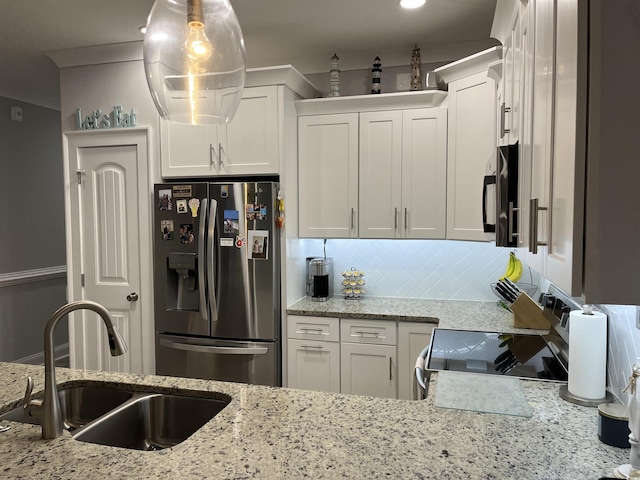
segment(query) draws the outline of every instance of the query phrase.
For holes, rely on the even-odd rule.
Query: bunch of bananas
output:
[[[508,265],[503,276],[499,279],[502,280],[507,279],[513,282],[517,282],[522,276],[523,271],[523,267],[521,261],[519,260],[514,252],[511,252],[509,258]]]

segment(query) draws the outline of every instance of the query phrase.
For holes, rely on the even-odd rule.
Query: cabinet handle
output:
[[[398,210],[397,206],[394,210],[394,230],[397,230],[398,228]]]
[[[501,117],[500,134],[500,138],[503,138],[505,134],[510,132],[510,129],[506,129],[505,127],[506,123],[506,113],[510,112],[510,107],[506,107],[505,103],[504,101],[501,105]]]
[[[537,254],[538,246],[547,246],[549,242],[542,242],[538,241],[538,211],[546,211],[548,207],[539,207],[539,199],[535,198],[530,200],[530,211],[529,218],[530,222],[529,227],[529,251],[533,254]]]
[[[316,349],[322,349],[325,347],[318,345],[312,345],[305,344],[301,345],[301,348]]]
[[[216,150],[212,144],[210,144],[210,165],[212,165],[217,171],[218,169],[217,165],[218,161],[218,153],[216,153]]]
[[[355,226],[355,212],[354,208],[351,208],[351,230],[354,230]]]
[[[224,151],[224,150],[221,143],[219,143],[218,146],[218,152],[219,150],[218,159],[220,168],[223,168],[224,166],[223,160],[222,159]]]
[[[404,213],[404,227],[405,231],[408,230],[408,210],[405,206]]]
[[[351,334],[351,337],[363,337],[366,335],[370,335],[376,338],[387,338],[383,336],[380,336],[380,332],[376,331],[365,331],[359,330],[354,332],[356,334]]]
[[[296,331],[297,334],[307,334],[320,335],[324,334],[322,328],[303,327],[299,330],[301,331]]]
[[[513,213],[519,211],[519,208],[513,206],[513,202],[509,202],[508,207],[508,236],[509,240],[517,239],[520,235],[514,231],[514,226]]]
[[[392,359],[393,358],[389,357],[389,380],[392,381]]]

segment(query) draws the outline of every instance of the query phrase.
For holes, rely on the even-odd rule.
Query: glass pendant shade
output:
[[[245,80],[245,50],[241,28],[229,0],[156,0],[150,12],[144,42],[143,54],[146,77],[153,100],[162,118],[168,121],[198,125],[227,123],[232,120],[241,98]]]

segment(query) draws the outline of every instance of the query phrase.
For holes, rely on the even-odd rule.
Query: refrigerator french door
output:
[[[280,324],[281,320],[280,287],[279,231],[276,227],[278,182],[180,183],[157,184],[154,189],[155,211],[154,270],[156,343],[156,374],[239,382],[276,386],[281,385]]]

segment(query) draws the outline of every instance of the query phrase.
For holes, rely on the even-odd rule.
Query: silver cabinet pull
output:
[[[538,250],[538,246],[547,246],[549,242],[542,242],[538,241],[538,211],[546,211],[548,207],[539,207],[539,199],[535,198],[530,200],[529,229],[529,251],[534,254],[537,254]]]
[[[210,144],[210,165],[212,165],[217,171],[218,169],[218,165],[217,167],[218,161],[218,154],[216,150],[213,145],[214,144]]]
[[[408,230],[408,210],[405,206],[404,213],[404,227],[405,231]]]
[[[394,230],[397,230],[398,228],[398,210],[397,206],[394,210]]]
[[[376,331],[367,331],[359,330],[354,332],[354,334],[351,334],[351,337],[364,337],[365,335],[369,335],[376,338],[387,338],[383,336],[380,336],[380,332]]]
[[[392,378],[392,357],[389,357],[389,379],[391,382]]]
[[[130,302],[136,302],[139,298],[138,294],[135,292],[130,293],[132,294],[127,295],[126,299]]]
[[[351,208],[351,230],[354,230],[355,228],[355,212],[354,208]]]
[[[296,334],[301,334],[322,335],[328,335],[328,331],[326,334],[322,328],[302,327],[300,329],[296,331]]]
[[[301,348],[310,349],[322,349],[325,347],[318,345],[312,345],[305,344],[301,345]]]
[[[222,168],[224,167],[223,158],[222,160],[223,154],[225,152],[221,143],[219,143],[218,146],[218,157],[219,167]]]

